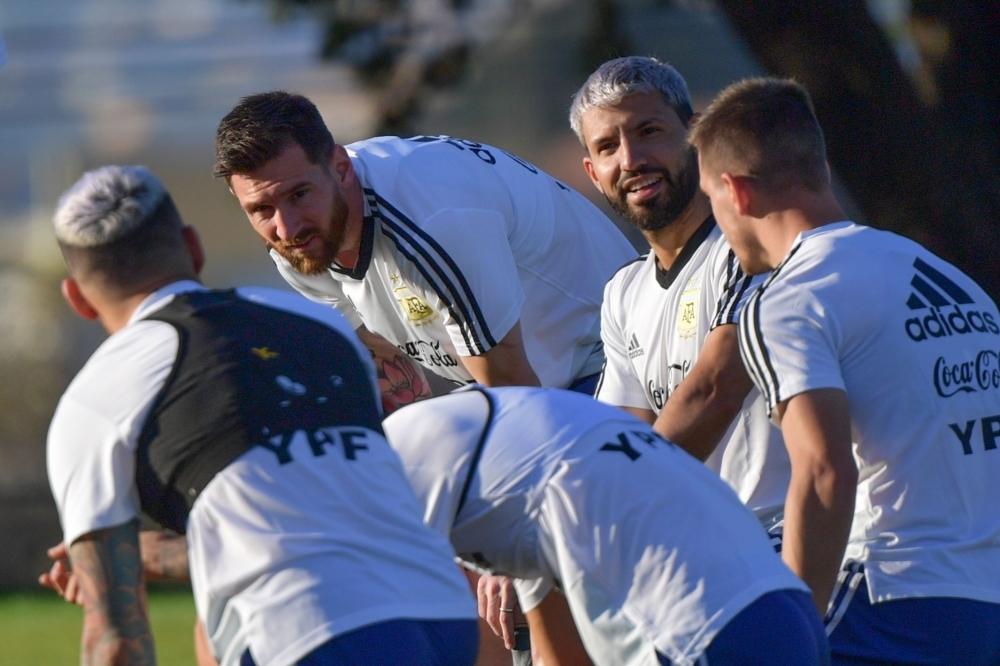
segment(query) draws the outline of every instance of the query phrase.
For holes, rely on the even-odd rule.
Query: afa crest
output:
[[[403,286],[395,289],[395,297],[407,319],[416,326],[423,326],[432,323],[437,317],[437,313],[425,302],[410,291],[408,287]]]
[[[679,305],[678,312],[678,324],[677,322],[678,333],[681,338],[690,338],[697,334],[698,324],[698,304],[700,292],[700,288],[689,289],[682,294]]]

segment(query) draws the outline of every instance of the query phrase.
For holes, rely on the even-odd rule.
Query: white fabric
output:
[[[460,558],[518,578],[543,578],[560,580],[584,644],[597,664],[656,664],[655,649],[681,665],[692,665],[721,628],[741,610],[765,593],[780,589],[806,589],[774,552],[758,522],[718,476],[638,420],[580,394],[552,389],[504,388],[490,390],[497,407],[466,502],[455,520],[458,497],[468,478],[470,457],[487,423],[484,397],[476,391],[465,391],[410,405],[387,418],[383,426],[425,508],[425,521],[449,536]],[[622,436],[638,455],[634,459],[619,449]]]
[[[651,252],[643,259],[621,268],[607,284],[602,309],[602,334],[607,362],[595,397],[612,405],[653,410],[658,415],[666,401],[695,364],[709,334],[716,326],[736,323],[746,299],[761,282],[762,278],[749,279],[741,270],[720,229],[716,225],[678,271],[675,265],[673,282],[666,289],[658,282],[655,255]],[[706,463],[731,485],[740,497],[762,520],[768,520],[782,512],[791,466],[778,428],[771,424],[760,392],[754,389],[747,396],[741,410]]]
[[[856,506],[846,558],[864,562],[872,603],[905,597],[948,596],[1000,603],[1000,514],[993,501],[1000,476],[1000,453],[993,449],[1000,429],[1000,316],[994,303],[971,279],[912,241],[893,234],[844,222],[825,226],[799,235],[785,260],[747,305],[741,325],[741,347],[750,372],[773,406],[803,392],[824,387],[846,390],[854,435],[854,455],[859,472]]]
[[[285,280],[307,297],[336,306],[357,327],[364,324],[434,373],[463,384],[473,380],[459,358],[487,352],[520,320],[527,358],[543,385],[565,387],[575,379],[599,372],[602,361],[599,313],[603,285],[618,267],[636,253],[612,223],[583,197],[527,163],[499,149],[449,137],[381,138],[350,144],[347,149],[366,196],[366,215],[373,215],[374,233],[371,263],[360,280],[335,269],[314,277],[297,273],[276,252],[271,255]]]
[[[304,433],[288,447],[294,463],[279,466],[273,452],[254,447],[217,474],[193,505],[187,527],[190,566],[197,609],[222,666],[236,665],[247,646],[258,663],[279,666],[293,663],[331,637],[373,622],[402,617],[421,619],[474,619],[476,610],[466,583],[452,562],[453,553],[445,540],[421,524],[420,511],[396,456],[377,432],[363,431],[367,450],[357,451],[358,460],[348,464],[343,455],[312,456]],[[178,282],[154,293],[139,306],[128,326],[107,339],[73,381],[60,402],[50,429],[48,445],[49,476],[68,545],[85,533],[125,523],[139,515],[134,462],[137,439],[152,403],[174,363],[177,350],[177,331],[165,322],[142,320],[182,292],[203,288],[195,282]],[[346,335],[364,359],[369,357],[346,322],[333,311],[287,293],[262,289],[237,292],[250,300],[312,318]],[[336,440],[344,429],[328,428],[328,434]],[[376,390],[374,368],[370,368],[373,396]]]

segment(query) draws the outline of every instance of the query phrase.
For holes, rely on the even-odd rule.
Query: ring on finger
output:
[[[501,607],[500,609],[499,607],[499,612],[504,613],[513,613],[515,609],[511,608],[507,608]]]

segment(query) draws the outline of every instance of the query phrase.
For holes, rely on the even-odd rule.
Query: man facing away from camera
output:
[[[751,78],[723,90],[695,126],[690,142],[698,149],[702,189],[709,195],[714,213],[746,273],[772,273],[745,306],[739,329],[742,358],[782,429],[793,466],[786,507],[782,558],[812,589],[817,608],[825,610],[834,663],[867,664],[902,663],[999,664],[1000,655],[1000,515],[993,500],[1000,473],[1000,383],[997,362],[1000,345],[1000,314],[991,298],[967,276],[910,239],[848,222],[832,192],[823,136],[807,92],[793,81]]]
[[[154,664],[138,543],[139,510],[187,538],[191,578],[200,622],[205,626],[212,654],[224,666],[354,664],[473,664],[477,640],[474,604],[446,541],[421,523],[421,510],[396,456],[383,438],[375,374],[367,352],[341,315],[296,296],[271,290],[212,291],[197,282],[204,255],[195,231],[184,225],[168,193],[156,177],[143,167],[107,167],[85,174],[62,198],[55,216],[55,232],[70,274],[61,287],[70,307],[84,319],[98,319],[110,335],[68,387],[57,408],[48,436],[48,472],[84,613],[81,661],[88,664]]]

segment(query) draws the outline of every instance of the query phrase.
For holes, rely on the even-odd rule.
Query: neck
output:
[[[669,270],[691,237],[712,212],[709,200],[704,193],[698,191],[693,199],[680,215],[660,230],[643,233],[657,259],[659,266],[662,270]]]
[[[759,219],[760,240],[766,255],[766,262],[771,269],[775,268],[787,255],[799,234],[830,224],[846,220],[846,215],[830,190],[817,193],[806,192],[786,199],[791,203],[779,210],[773,210],[764,217]]]
[[[128,324],[136,310],[143,301],[158,290],[177,281],[186,280],[199,281],[196,275],[185,273],[178,273],[157,278],[119,295],[109,295],[104,291],[99,291],[95,294],[88,294],[88,300],[94,308],[103,326],[109,335],[115,333],[123,328]]]
[[[344,192],[348,207],[348,218],[345,227],[342,248],[337,254],[335,261],[344,268],[350,270],[355,268],[359,257],[361,241],[364,223],[364,198],[362,188],[359,180],[355,177],[345,188]]]

